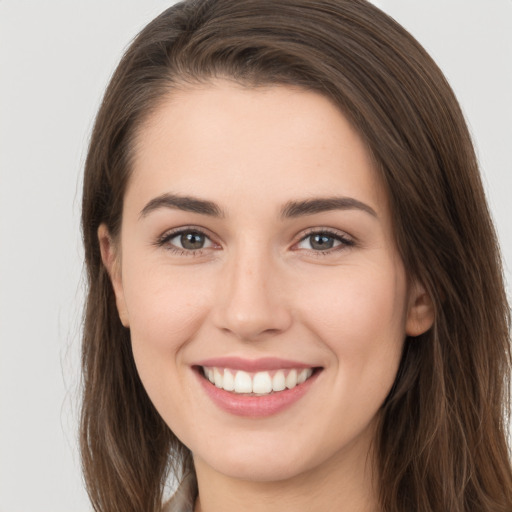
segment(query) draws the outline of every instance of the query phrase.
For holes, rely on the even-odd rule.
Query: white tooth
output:
[[[223,385],[223,389],[227,391],[233,391],[235,387],[235,383],[233,375],[228,369],[224,370]]]
[[[252,393],[252,380],[250,376],[247,372],[243,371],[237,371],[234,382],[234,391],[237,393]]]
[[[221,372],[220,372],[218,368],[214,368],[214,383],[216,387],[221,388],[223,387],[223,376]]]
[[[254,375],[252,389],[253,393],[262,394],[269,394],[272,390],[272,380],[268,372],[259,372]]]
[[[294,388],[297,384],[297,371],[293,368],[288,374],[285,381],[286,385],[288,389]]]
[[[208,380],[212,383],[214,383],[214,372],[213,368],[208,368],[206,369]]]
[[[284,373],[282,370],[278,370],[274,375],[273,379],[272,380],[272,387],[273,391],[281,391],[285,389],[286,387],[286,382],[285,378]]]
[[[300,384],[306,381],[310,374],[308,376],[309,369],[302,369],[299,373],[297,379],[297,383]]]

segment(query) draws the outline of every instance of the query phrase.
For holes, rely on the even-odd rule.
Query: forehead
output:
[[[283,204],[290,199],[338,195],[362,197],[377,210],[386,208],[386,197],[369,153],[360,136],[335,105],[327,98],[315,92],[284,86],[249,88],[226,81],[217,81],[210,84],[175,90],[164,99],[139,130],[136,139],[132,173],[126,199],[138,199],[138,203],[168,192],[199,196],[225,203],[236,203],[238,198],[257,197]]]

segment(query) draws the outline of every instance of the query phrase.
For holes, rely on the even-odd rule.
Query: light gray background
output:
[[[126,44],[149,20],[173,2],[159,0],[0,0],[0,512],[80,512],[90,510],[82,485],[76,439],[79,375],[79,338],[83,292],[81,281],[82,259],[79,231],[81,174],[89,132],[104,87]],[[501,239],[510,291],[512,257],[511,202],[512,177],[511,134],[512,106],[512,0],[374,0],[412,32],[440,64],[459,97],[475,139],[489,199]]]

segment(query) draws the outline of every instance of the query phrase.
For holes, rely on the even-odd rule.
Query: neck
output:
[[[373,457],[369,455],[367,444],[364,453],[357,447],[353,447],[342,454],[337,454],[321,464],[286,480],[272,481],[248,481],[219,473],[199,458],[194,459],[198,481],[199,495],[194,512],[232,512],[242,510],[246,512],[281,512],[291,510],[295,512],[323,512],[327,510],[335,510],[339,512],[374,512],[379,510],[375,486]]]

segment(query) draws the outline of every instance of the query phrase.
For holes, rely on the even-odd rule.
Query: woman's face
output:
[[[404,267],[395,247],[387,197],[362,140],[331,102],[319,94],[286,87],[248,88],[219,80],[210,85],[173,92],[141,128],[136,144],[133,174],[126,193],[120,240],[111,246],[104,226],[99,231],[104,260],[110,269],[122,322],[130,328],[135,362],[148,395],[167,424],[194,455],[196,466],[231,476],[262,481],[281,480],[323,467],[350,464],[356,471],[365,461],[379,409],[394,382],[406,334],[417,335],[431,325],[422,288],[407,283]]]

